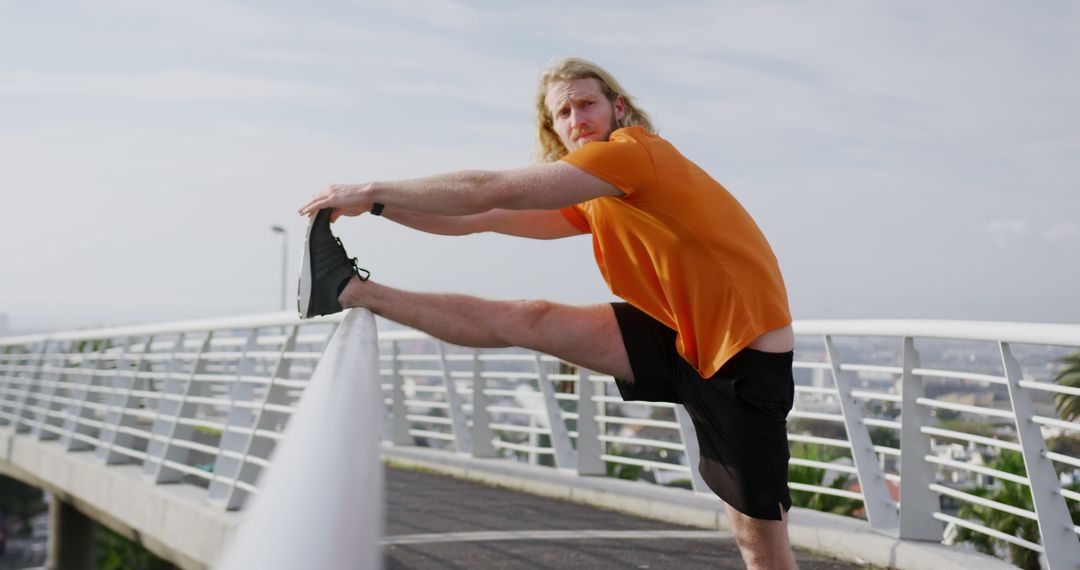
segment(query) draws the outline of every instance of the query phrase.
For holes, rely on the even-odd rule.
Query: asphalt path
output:
[[[731,533],[686,527],[504,489],[431,473],[397,468],[386,468],[386,515],[383,545],[385,570],[426,569],[581,569],[598,570],[637,568],[689,570],[745,568]],[[801,570],[861,569],[866,567],[799,550],[795,553]]]

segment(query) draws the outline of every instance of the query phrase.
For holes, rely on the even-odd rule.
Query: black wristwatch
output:
[[[385,208],[385,205],[381,203],[374,203],[370,211],[371,215],[380,216]]]

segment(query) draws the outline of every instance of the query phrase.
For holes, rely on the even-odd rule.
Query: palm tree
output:
[[[1040,542],[1039,530],[1037,521],[969,503],[960,509],[959,518],[974,518],[991,529],[1035,543]],[[976,489],[972,494],[985,497],[995,501],[1028,510],[1035,510],[1028,486],[1002,479],[998,488],[992,491],[984,488]],[[1039,570],[1039,553],[1011,543],[1007,543],[1011,561],[1017,566],[1026,570]],[[1022,454],[1007,451],[990,463],[992,467],[1001,471],[1022,475],[1026,473]],[[960,540],[967,540],[975,544],[976,548],[989,554],[994,554],[992,544],[988,547],[985,534],[974,541],[971,535],[980,534],[964,529],[959,534]]]
[[[959,510],[958,517],[977,521],[991,529],[1035,543],[1041,543],[1037,521],[982,506],[967,503]],[[1039,553],[1029,549],[992,538],[984,534],[958,527],[957,540],[971,543],[980,552],[996,556],[1001,549],[1007,548],[1012,563],[1025,570],[1040,570]],[[982,487],[974,489],[970,494],[1031,511],[1035,511],[1030,491],[1026,485],[998,479],[999,486],[993,490]],[[992,461],[990,466],[998,470],[1019,475],[1027,474],[1021,453],[1004,451],[1001,456]],[[1080,504],[1070,503],[1069,509],[1074,521],[1080,520]]]
[[[793,505],[847,516],[851,516],[863,506],[861,501],[823,493],[814,493],[792,490]],[[792,456],[816,461],[827,462],[844,454],[822,446],[798,442],[791,445]],[[798,465],[789,465],[789,481],[799,483],[822,486],[826,472],[822,469]],[[850,480],[850,475],[845,473],[836,477],[828,486],[835,489],[844,489]]]
[[[1055,375],[1053,380],[1060,385],[1073,388],[1080,388],[1080,351],[1055,360],[1064,365]],[[1062,419],[1069,421],[1080,419],[1080,396],[1068,394],[1057,394],[1056,399],[1056,407]]]

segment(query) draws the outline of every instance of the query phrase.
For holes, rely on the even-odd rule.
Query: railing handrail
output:
[[[913,319],[810,319],[793,321],[795,335],[911,337],[991,341],[1072,346],[1080,346],[1080,324],[995,321]],[[46,340],[77,340],[146,335],[293,325],[303,322],[314,323],[336,323],[342,320],[342,313],[308,320],[301,319],[292,311],[278,312],[209,319],[182,320],[163,323],[69,330],[25,335],[0,337],[0,346],[37,343]],[[425,339],[430,337],[416,330],[393,330],[380,333],[380,338],[387,340]]]
[[[1073,324],[994,321],[945,320],[797,320],[792,324],[797,335],[912,337],[1055,345],[1080,346],[1080,325]]]
[[[201,332],[260,327],[285,326],[294,325],[303,322],[315,323],[324,322],[341,322],[342,314],[316,318],[302,321],[294,311],[279,312],[220,318],[176,321],[164,323],[81,329],[5,337],[0,337],[0,346],[37,343],[42,341],[89,340],[118,337],[127,337],[194,332]]]
[[[0,336],[0,347],[14,345],[36,344],[43,341],[90,340],[105,338],[128,337],[196,332],[202,332],[260,327],[290,326],[305,323],[340,323],[343,317],[342,313],[310,319],[301,319],[292,311],[279,312],[213,319],[200,319],[154,324],[135,325],[81,329],[5,337]],[[431,337],[419,331],[410,329],[379,331],[380,339],[389,341],[430,339]]]

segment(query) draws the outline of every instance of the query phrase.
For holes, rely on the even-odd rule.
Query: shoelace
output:
[[[350,265],[357,276],[362,282],[368,281],[370,277],[370,271],[358,266],[358,258],[350,258],[346,257],[346,265]],[[341,251],[344,252],[344,247],[340,239],[335,236],[334,238]]]

